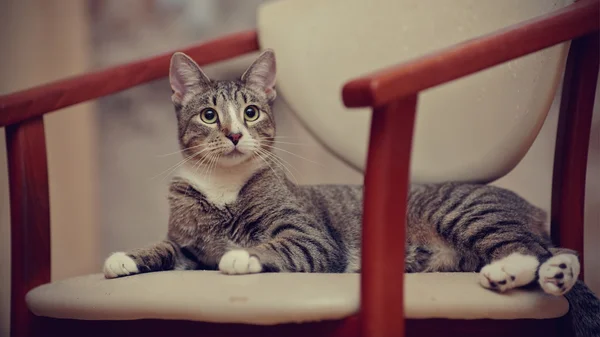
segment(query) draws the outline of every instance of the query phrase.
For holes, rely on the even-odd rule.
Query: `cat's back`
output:
[[[355,236],[357,229],[359,232],[362,219],[362,208],[363,187],[359,185],[302,185],[297,187],[296,194],[299,201],[308,213],[315,215],[318,220],[330,225],[339,231],[352,231],[351,235]]]
[[[307,208],[313,208],[320,212],[328,212],[336,216],[340,216],[346,214],[362,214],[362,201],[363,187],[359,185],[300,185],[297,189],[297,196],[300,201],[304,203]],[[360,209],[358,213],[354,212],[357,208]]]
[[[513,191],[492,185],[450,182],[438,184],[415,184],[410,187],[407,216],[409,226],[425,222],[437,222],[436,218],[452,218],[475,214],[493,219],[497,214],[508,214],[521,218],[535,231],[541,233],[545,231],[543,227],[546,220],[546,212],[533,205]]]
[[[461,206],[468,206],[473,207],[494,204],[500,204],[507,209],[511,209],[531,212],[539,209],[533,205],[516,193],[508,189],[486,184],[463,183],[457,182],[445,182],[447,183],[429,184],[412,184],[409,193],[409,206],[417,206],[436,207],[445,204],[450,204],[456,207]]]

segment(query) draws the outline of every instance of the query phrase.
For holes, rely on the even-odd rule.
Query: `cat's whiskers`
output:
[[[202,172],[199,174],[203,174],[204,176],[208,176],[210,166],[211,166],[214,158],[217,157],[217,158],[221,156],[220,150],[221,150],[227,147],[228,146],[223,145],[212,148],[214,147],[210,147],[210,150],[208,154],[205,154],[201,161],[200,161],[194,165],[194,166],[196,173],[198,173],[198,169],[204,165]]]
[[[298,184],[298,180],[296,177],[286,165],[281,158],[270,152],[263,149],[258,149],[258,152],[262,153],[264,155],[273,162],[273,163],[282,167],[290,174],[296,184]],[[295,169],[292,165],[288,163],[291,167]],[[296,170],[299,172],[297,169]]]
[[[184,158],[174,165],[170,167],[158,174],[150,178],[152,180],[153,180],[163,175],[164,175],[168,176],[172,170],[177,168],[180,165],[186,161],[190,159],[188,158]]]
[[[267,138],[257,138],[262,142],[267,142],[273,144],[282,144],[300,146],[305,146],[314,147],[314,145],[312,144],[304,143],[286,142],[280,141],[276,139],[274,140]]]
[[[184,151],[189,150],[200,147],[204,146],[204,144],[200,144],[198,145],[182,149],[179,150],[174,152],[158,155],[156,157],[160,158],[182,153]]]
[[[218,147],[216,148],[210,148],[211,151],[204,155],[203,158],[193,165],[192,168],[196,174],[200,175],[204,175],[204,177],[209,177],[208,170],[210,166],[210,165],[215,157],[219,157],[215,153],[225,147]],[[189,193],[189,190],[191,186],[189,183],[188,186],[186,190],[186,197]],[[199,172],[198,171],[202,166],[202,170],[203,171]]]
[[[215,155],[212,155],[206,166],[205,171],[205,177],[208,183],[209,182],[210,184],[211,179],[211,175],[212,167],[213,163],[215,163],[217,157],[216,153]]]
[[[300,146],[315,147],[314,145],[305,143],[301,143],[285,142],[280,141],[276,140],[262,140],[260,141],[265,142],[273,144],[282,144],[287,145]]]
[[[272,136],[274,137],[269,137],[267,138],[280,139],[305,139],[307,138],[300,137],[284,136]],[[264,137],[265,139],[268,137]]]
[[[172,166],[164,171],[153,177],[150,179],[152,180],[160,176],[165,175],[161,180],[164,180],[165,177],[169,175],[182,165],[201,154],[211,149],[207,148],[206,148],[198,152],[194,153],[186,158],[183,159],[176,164]]]
[[[193,165],[192,166],[192,170],[196,171],[194,172],[197,173],[198,173],[198,168],[200,168],[202,164],[210,158],[211,158],[212,154],[212,151],[209,151],[208,153],[203,156],[201,160],[199,160]],[[190,195],[189,194],[189,189],[191,188],[191,184],[188,184],[186,191],[186,196]]]
[[[204,155],[202,159],[200,160],[195,164],[194,163],[193,169],[194,169],[196,173],[203,174],[198,172],[198,169],[203,168],[203,170],[206,170],[206,167],[204,167],[201,165],[207,164],[210,159],[212,159],[212,152],[208,152],[210,153]]]
[[[172,169],[171,170],[167,176],[172,173],[180,167],[196,157],[206,152],[209,154],[215,151],[217,151],[223,148],[224,148],[224,146],[216,147],[218,148],[213,148],[209,146],[209,147],[206,148],[196,153],[189,157],[178,165]],[[206,156],[207,154],[203,155]]]
[[[268,165],[272,172],[276,175],[276,173],[274,169],[268,161],[263,157],[261,155],[259,152],[260,148],[256,148],[254,152],[254,156],[255,155],[258,157]]]
[[[289,154],[294,156],[312,163],[318,165],[322,167],[324,167],[323,165],[317,162],[311,160],[292,152],[275,146],[267,144],[262,144],[263,146],[268,147],[272,149],[278,150]]]
[[[283,164],[287,164],[290,168],[294,169],[297,173],[301,175],[303,173],[292,164],[291,163],[280,156],[279,157],[276,153],[262,149],[266,154],[272,157]]]
[[[210,183],[212,176],[212,175],[215,171],[219,160],[222,154],[220,153],[216,155],[216,157],[213,162],[211,170],[209,172],[208,179]]]
[[[296,168],[296,167],[286,160],[271,151],[268,151],[264,149],[260,148],[260,143],[257,141],[253,141],[252,144],[255,147],[264,155],[277,165],[282,167],[289,172],[292,177],[295,181],[295,183],[298,183],[298,180],[288,167],[288,166],[296,171],[300,175],[302,175],[301,171]]]

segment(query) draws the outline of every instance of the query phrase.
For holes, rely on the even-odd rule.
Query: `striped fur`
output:
[[[271,105],[275,97],[274,82],[275,58],[269,50],[260,56],[239,81],[210,81],[192,60],[179,53],[173,57],[171,71],[173,98],[178,120],[180,146],[185,160],[183,172],[172,181],[169,192],[170,215],[167,239],[152,246],[110,256],[105,265],[105,273],[108,278],[146,272],[176,269],[218,269],[225,273],[236,274],[259,272],[359,272],[363,186],[320,185],[316,186],[299,186],[289,181],[270,151],[276,134]],[[546,214],[511,191],[488,185],[445,183],[412,186],[408,198],[407,225],[406,272],[480,272],[481,286],[501,291],[538,282],[543,290],[554,295],[563,295],[576,283],[580,264],[572,251],[554,249],[544,227]],[[211,124],[203,122],[199,116],[206,107],[218,112],[218,122]],[[260,117],[253,122],[244,118],[245,109],[251,105],[260,109]],[[227,138],[231,132],[242,134],[238,144]],[[594,298],[588,291],[586,299]]]

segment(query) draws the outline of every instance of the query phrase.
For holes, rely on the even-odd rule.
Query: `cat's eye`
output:
[[[207,124],[213,124],[217,122],[218,117],[217,113],[214,109],[210,108],[205,108],[207,109],[202,110],[200,114],[200,117],[203,122]]]
[[[255,121],[259,118],[260,114],[259,110],[256,106],[252,105],[249,106],[244,109],[244,119],[249,122]]]

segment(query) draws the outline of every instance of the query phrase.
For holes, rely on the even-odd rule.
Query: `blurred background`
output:
[[[175,120],[168,81],[160,80],[89,103],[82,104],[46,116],[52,223],[52,278],[56,280],[83,274],[100,272],[103,260],[110,252],[138,247],[163,238],[166,232],[168,213],[166,198],[168,175],[163,174],[181,159],[177,155],[163,156],[177,150]],[[256,9],[264,0],[2,0],[0,4],[0,95],[54,80],[180,48],[193,43],[255,26]],[[298,145],[280,144],[279,155],[293,166],[292,172],[300,183],[362,183],[362,175],[338,160],[317,143],[295,118],[282,96],[275,105],[279,135],[293,138]],[[551,175],[558,105],[555,100],[545,125],[528,154],[515,170],[494,184],[512,189],[547,211],[550,207]],[[600,294],[600,251],[597,247],[600,235],[600,94],[597,93],[589,161],[586,211],[586,280]],[[4,130],[0,128],[0,289],[0,335],[8,335],[10,263],[10,230]],[[211,77],[223,79],[239,76],[256,55],[247,56],[208,67],[205,72]]]

